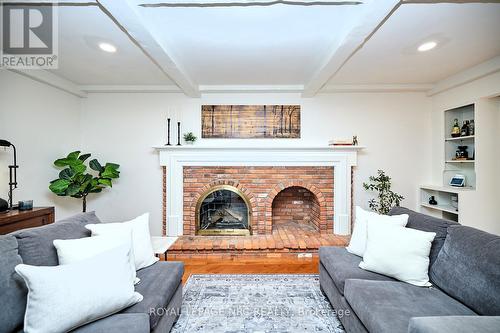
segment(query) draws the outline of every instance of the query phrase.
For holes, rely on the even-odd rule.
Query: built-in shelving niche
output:
[[[475,120],[475,108],[474,104],[448,110],[445,111],[444,120],[444,131],[445,135],[444,140],[445,150],[444,148],[445,158],[443,173],[443,182],[445,185],[449,183],[452,177],[457,174],[465,175],[466,180],[465,187],[474,189],[476,185],[475,158],[475,135],[471,135],[462,137],[451,137],[452,128],[455,119],[458,119],[459,126],[461,127],[465,121]],[[459,146],[468,146],[467,150],[469,154],[469,160],[455,160],[455,155]]]

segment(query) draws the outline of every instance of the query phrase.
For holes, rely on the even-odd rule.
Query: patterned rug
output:
[[[188,280],[184,288],[183,302],[181,316],[171,332],[178,333],[205,332],[221,333],[294,332],[308,332],[343,333],[344,330],[335,312],[324,295],[320,291],[318,275],[192,275]]]

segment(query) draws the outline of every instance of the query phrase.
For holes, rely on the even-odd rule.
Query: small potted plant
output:
[[[189,133],[185,133],[183,137],[184,137],[184,142],[185,140],[186,144],[193,144],[197,139],[197,137],[192,133],[194,132],[187,132]]]

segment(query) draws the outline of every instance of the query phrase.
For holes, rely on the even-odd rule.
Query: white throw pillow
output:
[[[79,239],[61,240],[54,240],[53,243],[57,251],[58,259],[60,265],[65,265],[74,263],[83,260],[88,259],[94,256],[120,246],[127,246],[131,249],[129,259],[132,270],[132,278],[135,285],[141,280],[136,277],[135,262],[132,244],[132,235],[130,230],[128,233],[128,237],[118,237],[115,235],[111,235],[91,237],[87,237]]]
[[[391,226],[405,227],[408,221],[409,215],[407,214],[389,216],[387,215],[381,215],[374,212],[367,211],[358,206],[355,207],[356,214],[356,218],[354,226],[349,245],[345,248],[350,253],[363,257],[366,248],[367,238],[367,225],[372,221],[386,223]]]
[[[359,265],[360,268],[389,276],[416,286],[430,286],[428,274],[429,260],[429,256],[431,245],[436,233],[432,232],[426,232],[409,228],[397,228],[389,226],[385,223],[375,222],[368,223],[368,238],[366,250],[362,261]]]
[[[154,254],[149,227],[149,213],[146,213],[130,221],[119,223],[111,223],[89,224],[85,226],[86,228],[92,232],[92,236],[100,236],[109,235],[121,237],[128,237],[126,236],[131,230],[132,236],[132,242],[135,261],[135,266],[136,270],[150,266],[159,260]]]
[[[134,286],[130,278],[132,273],[129,258],[130,247],[122,246],[73,264],[54,266],[35,266],[20,264],[15,267],[16,272],[23,278],[28,288],[27,304],[24,321],[24,333],[66,332],[83,325],[117,312],[142,300],[143,296],[134,291]]]

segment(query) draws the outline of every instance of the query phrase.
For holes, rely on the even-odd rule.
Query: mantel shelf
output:
[[[308,150],[313,151],[358,151],[362,150],[366,148],[365,146],[334,146],[336,147],[328,146],[267,146],[263,147],[253,146],[214,146],[192,145],[183,145],[179,146],[175,145],[170,146],[163,145],[159,146],[154,146],[153,148],[158,150],[169,151],[194,151],[199,150],[199,151],[222,150],[243,150],[284,151],[291,151],[295,150],[300,151]]]

